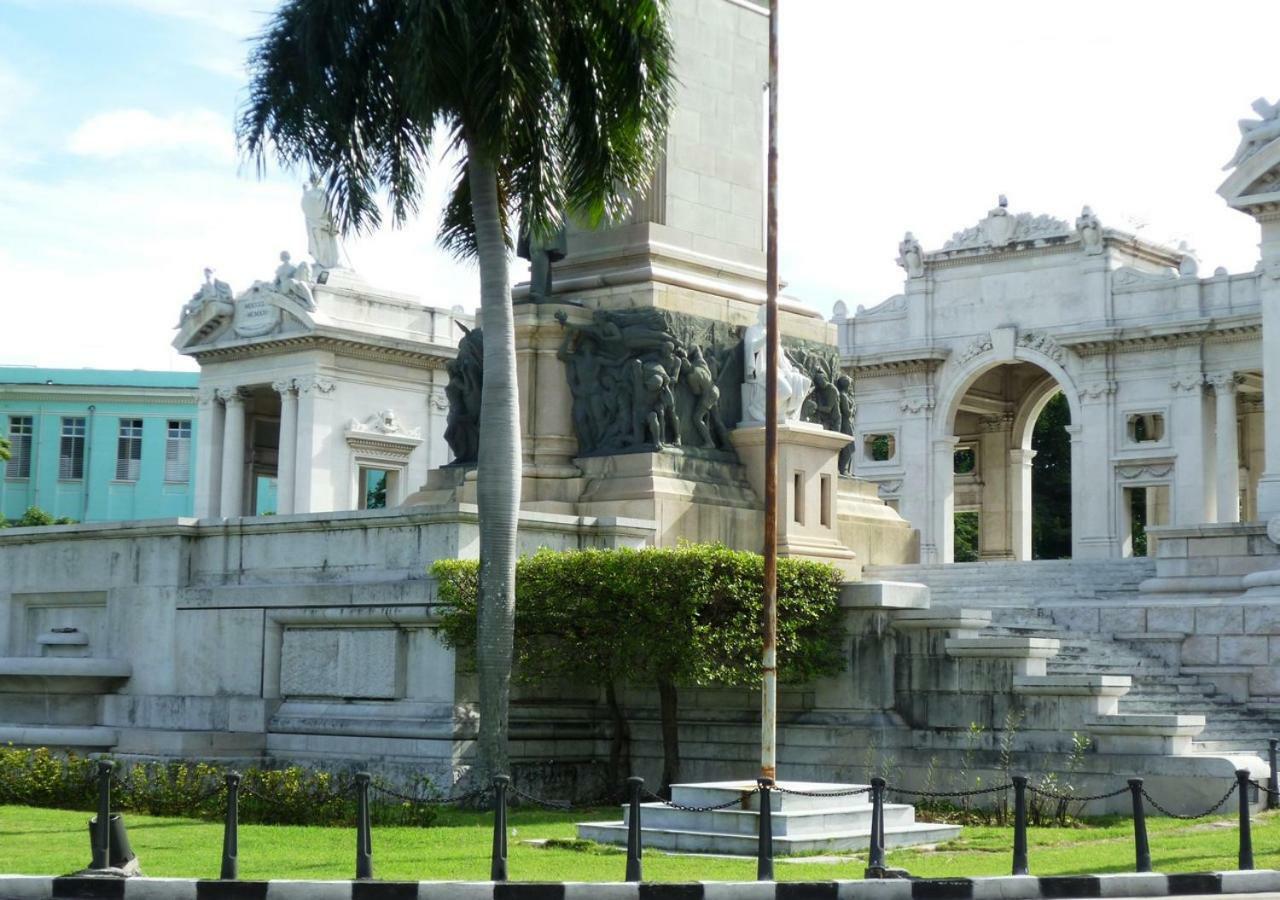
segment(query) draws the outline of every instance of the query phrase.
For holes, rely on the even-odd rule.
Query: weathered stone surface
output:
[[[375,629],[286,628],[284,632],[280,676],[280,691],[282,696],[385,699],[394,699],[403,695],[402,635],[396,628]]]

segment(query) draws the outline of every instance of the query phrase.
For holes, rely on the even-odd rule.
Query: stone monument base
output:
[[[757,851],[761,794],[754,792],[754,781],[673,784],[672,801],[688,808],[720,805],[739,797],[741,805],[705,812],[671,808],[660,801],[641,804],[642,845],[645,849],[754,856]],[[774,850],[779,856],[822,851],[866,850],[870,839],[872,808],[869,792],[841,797],[804,795],[772,791],[769,796]],[[911,805],[886,803],[884,810],[886,848],[938,843],[958,837],[961,826],[916,822]],[[584,823],[577,825],[578,837],[604,843],[626,845],[630,809],[624,805],[622,822]],[[778,787],[810,794],[829,794],[865,788],[861,785],[782,781]]]

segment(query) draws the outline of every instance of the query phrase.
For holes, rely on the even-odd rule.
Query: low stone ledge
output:
[[[1199,873],[1128,873],[1058,876],[1014,876],[930,879],[872,879],[857,881],[788,882],[592,883],[315,881],[224,881],[187,879],[20,876],[0,876],[0,895],[7,900],[310,900],[1034,900],[1073,897],[1158,897],[1194,894],[1262,894],[1280,891],[1280,873],[1272,869]]]
[[[1057,655],[1060,649],[1060,643],[1057,639],[1029,637],[984,636],[971,638],[951,638],[946,641],[945,648],[948,655],[954,657],[1015,658],[1046,659]]]
[[[1087,723],[1089,733],[1096,739],[1098,752],[1123,755],[1144,754],[1183,755],[1189,753],[1192,739],[1204,730],[1205,718],[1199,715],[1123,714],[1107,716]]]
[[[894,626],[901,629],[932,629],[968,633],[967,638],[972,639],[977,632],[989,627],[991,623],[992,614],[990,610],[955,608],[944,609],[910,609],[896,611],[893,615]]]
[[[930,590],[926,585],[912,582],[882,581],[865,581],[861,582],[846,582],[841,586],[840,603],[842,607],[852,609],[927,609],[930,604]]]
[[[1093,675],[1054,675],[1038,676],[1032,675],[1022,675],[1014,676],[1013,683],[1014,692],[1020,694],[1070,696],[1119,697],[1128,693],[1132,685],[1131,676]]]

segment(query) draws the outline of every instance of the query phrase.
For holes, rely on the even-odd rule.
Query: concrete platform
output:
[[[751,856],[757,851],[761,794],[754,793],[754,782],[712,782],[674,785],[672,802],[691,809],[681,809],[659,802],[642,803],[641,817],[643,848],[673,852],[706,853]],[[813,796],[862,789],[866,785],[801,782],[780,782],[782,788],[806,793],[769,792],[774,853],[784,855],[829,851],[867,850],[870,835],[872,807],[869,793],[846,796]],[[943,842],[960,835],[960,826],[916,823],[911,805],[885,804],[885,847],[900,847]],[[622,822],[579,823],[576,830],[580,838],[618,845],[626,845],[630,808],[624,805]],[[737,798],[737,804],[721,809],[697,809],[730,803]]]

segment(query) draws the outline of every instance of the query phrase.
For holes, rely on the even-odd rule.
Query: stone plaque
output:
[[[375,699],[398,699],[404,695],[401,633],[395,628],[286,628],[282,640],[280,679],[280,692],[283,697],[305,697]]]
[[[269,333],[280,325],[282,314],[280,307],[271,302],[266,291],[252,290],[236,300],[233,321],[233,328],[237,335],[244,337],[260,336]]]

